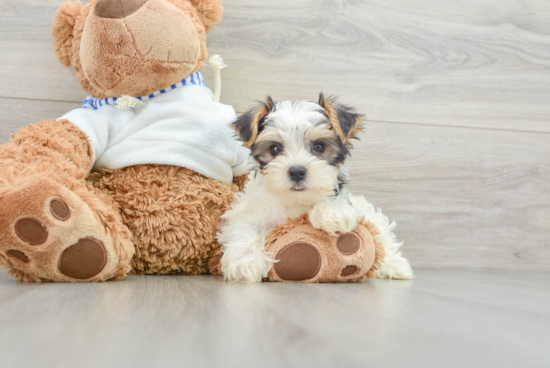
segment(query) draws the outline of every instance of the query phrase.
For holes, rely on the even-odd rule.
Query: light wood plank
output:
[[[11,134],[15,133],[17,129],[24,127],[31,123],[34,123],[49,119],[56,119],[72,109],[80,107],[80,103],[70,102],[30,100],[26,100],[10,98],[0,98],[0,144],[5,143],[9,138]]]
[[[419,367],[544,367],[548,364],[547,332],[550,327],[550,280],[548,272],[511,272],[421,271],[413,282],[378,280],[360,284],[318,285],[268,283],[253,285],[228,284],[213,276],[134,276],[122,282],[95,284],[45,284],[11,299],[0,301],[0,354],[4,367],[168,367],[343,367],[348,366]],[[2,284],[10,283],[17,288],[26,288],[10,280],[2,280]]]
[[[51,35],[51,27],[54,21],[54,14],[64,0],[2,0],[0,4],[0,64],[0,97],[14,97],[34,99],[82,102],[86,94],[80,88],[72,69],[66,68],[59,63],[53,52],[53,39]]]
[[[249,102],[270,93],[277,99],[314,99],[319,91],[343,96],[343,100],[360,107],[370,120],[541,131],[550,131],[550,104],[548,99],[550,82],[550,28],[547,20],[550,15],[550,3],[543,0],[521,1],[483,1],[471,0],[454,3],[432,0],[411,1],[403,0],[383,1],[296,1],[260,2],[251,7],[247,0],[229,2],[228,15],[211,36],[209,44],[227,58],[230,68],[223,71],[232,91],[224,96],[241,111],[250,106]]]
[[[20,297],[20,296],[37,288],[41,285],[37,283],[29,283],[25,284],[16,282],[14,282],[15,279],[7,275],[4,269],[0,268],[0,310],[3,304],[7,302],[8,300]],[[0,322],[0,331],[2,325]]]
[[[349,190],[365,196],[399,224],[395,233],[406,242],[402,250],[416,268],[433,267],[494,268],[520,269],[525,268],[547,268],[550,262],[550,134],[389,123],[368,123],[349,163],[352,179]]]
[[[225,18],[209,36],[210,53],[220,53],[231,67],[223,70],[224,91],[221,99],[243,113],[254,101],[270,93],[277,99],[314,99],[319,91],[343,96],[343,101],[359,106],[370,120],[537,131],[550,132],[550,26],[547,20],[550,16],[550,3],[544,0],[467,0],[456,3],[433,0],[349,1],[282,0],[277,2],[252,2],[248,0],[224,0]],[[57,64],[51,45],[50,29],[54,13],[62,0],[3,0],[0,6],[0,96],[80,102],[86,94],[80,90],[72,71]],[[207,82],[212,87],[211,71],[206,70]]]

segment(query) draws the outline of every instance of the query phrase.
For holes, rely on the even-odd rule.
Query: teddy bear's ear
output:
[[[80,2],[65,1],[58,10],[55,15],[55,22],[52,27],[52,35],[54,38],[54,48],[55,54],[61,63],[65,66],[70,66],[71,54],[72,50],[73,32],[76,20],[80,13],[84,5]]]
[[[214,25],[220,22],[223,14],[223,8],[220,0],[189,0],[196,9],[203,24],[204,24],[206,32],[212,31]]]
[[[324,109],[332,127],[342,142],[343,143],[347,143],[350,139],[355,137],[357,133],[361,132],[363,121],[363,115],[360,114],[352,107],[338,103],[334,96],[326,98],[323,93],[320,93],[319,98],[319,105]]]
[[[232,125],[233,129],[235,130],[240,139],[244,142],[244,146],[250,148],[255,142],[258,135],[262,130],[265,119],[270,112],[274,110],[276,103],[269,95],[265,101],[258,107],[252,109],[240,116]]]

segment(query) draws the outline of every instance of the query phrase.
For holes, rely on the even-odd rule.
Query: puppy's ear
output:
[[[74,34],[73,36],[73,31],[77,18],[80,14],[84,4],[80,2],[64,1],[58,10],[55,15],[55,21],[52,27],[52,35],[54,39],[54,48],[55,54],[60,62],[67,67],[71,65],[72,45]]]
[[[322,107],[329,118],[330,124],[342,142],[342,143],[346,143],[351,139],[355,137],[362,128],[363,119],[363,115],[360,114],[352,107],[338,103],[335,97],[325,97],[323,93],[320,93],[319,98],[319,105]]]
[[[256,140],[258,135],[263,129],[263,124],[267,115],[275,109],[276,102],[268,95],[265,102],[261,103],[258,107],[252,109],[239,117],[232,125],[233,128],[239,137],[244,143],[245,147],[251,147]]]

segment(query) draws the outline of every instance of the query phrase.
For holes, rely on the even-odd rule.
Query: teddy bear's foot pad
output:
[[[18,237],[23,241],[31,245],[39,245],[45,242],[48,237],[48,233],[46,227],[36,219],[32,218],[24,218],[19,220],[15,223],[14,230]]]
[[[359,224],[355,231],[337,236],[332,236],[321,230],[313,228],[309,222],[303,222],[297,226],[287,225],[286,229],[282,224],[280,229],[285,230],[275,234],[266,244],[266,249],[274,254],[276,262],[268,274],[268,280],[273,281],[300,282],[353,282],[365,278],[374,265],[376,253],[374,240],[371,232],[366,226]]]
[[[337,247],[340,252],[345,255],[351,255],[357,252],[360,248],[362,243],[361,239],[357,234],[353,233],[348,233],[342,235],[338,237],[336,244]]]
[[[102,242],[92,238],[81,239],[75,244],[69,247],[62,252],[58,262],[58,269],[62,274],[75,279],[87,279],[97,275],[103,270],[107,260],[106,252]],[[23,218],[15,222],[14,229],[15,233],[22,241],[32,245],[39,245],[44,243],[48,238],[48,232],[46,226],[38,220],[34,218]],[[50,211],[52,216],[61,221],[67,221],[70,217],[70,209],[64,201],[58,198],[53,198],[50,203]],[[5,253],[11,257],[17,259],[25,263],[31,262],[29,258],[24,252],[18,250],[10,249]]]
[[[29,281],[62,281],[66,282],[85,281],[98,281],[116,266],[117,258],[112,244],[112,240],[106,233],[105,228],[91,209],[76,193],[51,180],[45,178],[0,198],[0,256],[4,255],[5,263],[17,273],[26,275],[22,279]]]
[[[61,273],[69,277],[80,280],[92,278],[100,273],[103,269],[107,261],[107,255],[103,243],[92,238],[84,238],[86,239],[81,239],[75,244],[64,250],[59,260],[58,268]]]
[[[5,252],[10,257],[17,259],[25,263],[27,263],[30,261],[26,254],[20,251],[16,250],[11,250],[11,249]]]
[[[275,265],[275,271],[280,278],[286,281],[301,281],[311,279],[317,275],[320,270],[322,262],[321,256],[319,251],[314,245],[303,242],[301,243],[294,243],[287,246],[278,253],[276,258],[278,261]]]
[[[348,276],[355,274],[358,270],[358,267],[354,266],[346,266],[342,271],[340,275],[341,276],[345,277]]]

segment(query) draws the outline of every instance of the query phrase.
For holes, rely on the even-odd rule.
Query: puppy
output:
[[[386,254],[384,264],[377,272],[378,278],[410,279],[413,275],[409,262],[398,252],[402,243],[397,242],[393,230],[396,226],[362,197],[352,195],[344,187],[349,176],[343,163],[350,154],[351,141],[361,131],[362,117],[353,108],[340,104],[333,98],[326,98],[321,93],[318,102],[305,101],[276,103],[269,97],[262,105],[245,113],[233,123],[233,127],[245,146],[250,148],[253,167],[243,192],[237,194],[231,209],[224,214],[222,227],[218,237],[223,253],[221,261],[222,271],[226,280],[232,282],[256,283],[266,277],[274,262],[272,255],[267,253],[264,247],[266,237],[274,227],[307,212],[312,225],[333,235],[352,231],[362,218],[374,223],[381,233],[377,236],[384,246]]]

